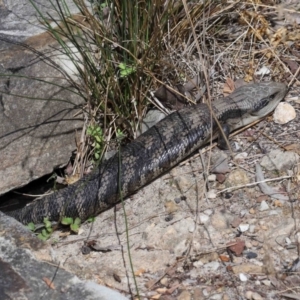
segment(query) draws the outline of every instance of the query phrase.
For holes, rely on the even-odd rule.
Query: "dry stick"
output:
[[[261,131],[259,131],[261,134],[274,143],[281,148],[286,151],[286,150],[285,146],[281,145],[278,141],[273,138],[265,133]]]
[[[271,179],[266,179],[262,181],[259,181],[243,185],[240,185],[232,187],[227,188],[222,190],[216,193],[219,194],[223,193],[227,191],[235,190],[246,187],[249,187],[262,183],[276,181],[286,179],[290,179],[294,177],[293,175],[286,175],[288,176],[284,176]]]

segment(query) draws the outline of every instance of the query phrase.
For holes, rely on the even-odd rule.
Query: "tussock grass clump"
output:
[[[78,148],[77,161],[83,165],[91,159],[99,161],[111,140],[116,140],[117,133],[121,131],[126,141],[134,140],[149,103],[161,107],[150,94],[162,84],[173,86],[187,83],[198,76],[195,86],[199,91],[199,83],[206,84],[207,95],[210,99],[210,87],[215,87],[217,82],[225,82],[229,79],[242,78],[248,81],[255,80],[255,72],[260,68],[262,63],[276,65],[276,73],[281,74],[285,67],[280,61],[277,53],[283,46],[277,36],[276,45],[272,39],[275,32],[269,19],[276,17],[277,9],[276,5],[270,5],[270,1],[249,1],[230,3],[222,1],[153,0],[131,1],[118,0],[94,1],[73,0],[80,12],[75,15],[71,15],[65,2],[56,0],[52,3],[55,14],[44,15],[40,14],[40,21],[61,45],[61,51],[68,56],[75,67],[77,75],[67,78],[84,99],[85,130]],[[273,49],[268,48],[269,45],[274,45]],[[204,93],[200,93],[197,101]]]

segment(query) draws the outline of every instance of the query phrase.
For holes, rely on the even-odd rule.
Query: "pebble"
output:
[[[203,263],[200,261],[195,261],[194,263],[193,261],[193,265],[195,268],[199,268],[203,266]]]
[[[257,211],[253,208],[252,207],[249,211],[250,214],[255,214],[256,212]]]
[[[204,209],[204,213],[209,216],[213,214],[213,210],[211,209],[206,209],[205,211]]]
[[[263,280],[262,283],[266,286],[271,286],[271,281],[269,280]]]
[[[252,295],[252,299],[255,300],[263,300],[263,299],[258,293],[254,292]]]
[[[219,174],[217,173],[224,174],[230,172],[230,170],[228,164],[228,158],[227,154],[223,151],[218,151],[212,155],[212,167],[211,172]]]
[[[269,209],[269,207],[266,201],[262,201],[259,208],[260,211],[265,211]]]
[[[258,254],[257,256],[257,253],[250,251],[248,253],[247,251],[246,258],[249,259],[257,258]]]
[[[285,241],[287,245],[291,244],[291,240],[287,237],[285,237]]]
[[[251,249],[253,246],[251,240],[247,239],[245,242],[245,245],[246,249]]]
[[[231,299],[228,294],[224,294],[222,298],[222,300],[230,300]]]
[[[235,162],[237,160],[242,160],[246,158],[247,158],[248,154],[247,152],[240,152],[242,153],[238,153],[234,158]]]
[[[249,227],[249,231],[250,233],[254,233],[256,228],[256,225],[250,225]]]
[[[299,157],[299,155],[291,151],[284,151],[276,149],[277,150],[273,150],[262,158],[260,165],[266,169],[270,171],[276,170],[279,171],[284,171],[290,169],[295,165],[297,164]]]
[[[219,173],[217,174],[216,175],[216,179],[220,184],[224,183],[225,179],[226,181],[226,176],[223,174]]]
[[[240,232],[245,232],[249,230],[250,225],[248,224],[240,224],[238,228]]]
[[[190,226],[189,226],[188,230],[191,234],[192,233],[195,231],[195,225],[194,224]]]
[[[169,282],[169,279],[165,277],[161,279],[160,282],[163,286],[167,286]]]
[[[179,300],[189,300],[191,299],[191,295],[189,291],[185,290],[184,291],[183,290],[177,298]]]
[[[231,221],[230,225],[234,228],[238,227],[242,221],[242,219],[238,217],[236,217]]]
[[[189,181],[185,178],[187,177],[181,176],[177,176],[175,182],[179,191],[183,193],[187,191],[191,185]]]
[[[293,106],[286,102],[283,102],[279,103],[273,115],[274,121],[275,123],[280,124],[285,124],[289,122],[294,119],[295,119],[296,115],[296,112]]]
[[[203,295],[202,291],[199,287],[195,287],[193,291],[194,300],[195,299],[203,299]]]
[[[164,118],[165,118],[165,114],[160,111],[161,110],[155,109],[153,109],[149,111],[144,118],[143,121],[141,129],[141,133],[145,132],[147,130],[151,127],[155,125],[158,122]]]
[[[243,209],[239,212],[241,213],[239,214],[242,219],[245,215],[249,214],[248,213],[248,209]]]
[[[208,199],[215,199],[217,195],[216,192],[217,191],[213,189],[209,191],[208,191],[207,195]]]
[[[201,214],[199,215],[200,223],[203,224],[204,224],[208,222],[209,220],[209,216],[205,214]]]
[[[240,169],[235,169],[237,170],[234,170],[229,174],[225,184],[226,187],[233,187],[248,184],[250,181],[245,171]]]
[[[204,297],[208,297],[209,296],[209,292],[208,289],[203,289],[203,295]]]
[[[211,296],[208,298],[211,300],[222,300],[222,294],[215,294]]]
[[[240,281],[245,282],[249,279],[247,277],[245,274],[241,273],[239,275]]]
[[[209,182],[215,182],[216,180],[216,174],[212,174],[207,177],[209,178],[207,178]]]
[[[245,295],[246,299],[251,300],[252,298],[253,292],[251,291],[246,291]]]
[[[238,265],[232,267],[232,270],[234,274],[244,273],[248,274],[255,273],[263,273],[263,267],[261,266],[255,265],[250,263],[247,263]]]
[[[182,201],[181,200],[179,197],[176,197],[174,200],[175,203],[178,204]]]
[[[215,271],[220,267],[220,263],[216,261],[212,261],[212,262],[207,263],[203,265],[203,269],[207,271],[208,272]]]
[[[236,238],[235,240],[228,243],[227,242],[228,247],[236,256],[240,256],[244,250],[245,246],[245,241],[239,238]]]
[[[226,229],[228,226],[228,222],[226,217],[225,214],[217,213],[211,217],[211,223],[214,228],[219,229]]]
[[[179,207],[174,202],[169,200],[170,201],[166,201],[164,204],[166,211],[168,214],[172,214],[176,212],[177,211]]]

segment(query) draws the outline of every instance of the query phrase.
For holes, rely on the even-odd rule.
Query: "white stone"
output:
[[[269,209],[269,207],[266,201],[262,201],[259,208],[260,211],[265,211]]]
[[[262,280],[262,283],[266,286],[271,286],[271,281],[269,280]]]
[[[249,279],[247,277],[245,274],[241,273],[239,275],[240,281],[245,282]]]
[[[256,225],[250,225],[249,227],[249,231],[250,233],[254,233],[256,228]]]
[[[209,220],[209,216],[205,214],[201,214],[199,215],[200,223],[203,224],[204,224],[208,222]]]
[[[245,295],[246,299],[251,300],[252,298],[253,292],[251,291],[246,291]]]
[[[247,158],[248,154],[247,152],[241,152],[243,153],[238,153],[234,158],[234,160],[238,160]]]
[[[204,215],[205,214],[209,216],[213,214],[213,210],[211,209],[207,209],[204,211]]]
[[[215,271],[220,267],[220,263],[216,261],[212,261],[212,262],[207,263],[202,267],[207,271]]]
[[[208,190],[207,197],[210,199],[215,199],[217,195],[215,190],[210,190],[209,192]]]
[[[289,122],[294,119],[295,119],[296,115],[296,112],[294,108],[289,103],[283,102],[281,104],[280,102],[275,110],[273,117],[274,118],[274,122],[278,124],[285,124]]]
[[[286,244],[289,245],[291,244],[291,240],[287,237],[285,239]]]
[[[263,300],[263,299],[258,293],[254,292],[252,295],[252,299],[255,300]]]
[[[249,224],[240,224],[238,228],[240,232],[244,232],[248,230],[250,226]]]
[[[209,175],[207,179],[208,179],[209,182],[215,182],[216,180],[216,175],[214,174],[210,174],[212,175]]]

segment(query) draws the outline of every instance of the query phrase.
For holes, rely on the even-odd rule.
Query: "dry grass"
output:
[[[133,139],[150,105],[162,108],[151,92],[155,91],[162,83],[172,87],[186,84],[196,77],[200,78],[200,82],[195,88],[202,97],[210,100],[212,96],[231,92],[234,88],[234,83],[238,78],[247,82],[253,81],[270,80],[293,82],[297,76],[299,68],[296,60],[291,61],[290,56],[298,53],[300,30],[295,23],[285,21],[292,15],[292,11],[276,4],[277,1],[237,1],[228,4],[224,1],[170,1],[162,0],[133,2],[129,1],[108,1],[106,6],[94,1],[93,9],[87,9],[83,0],[74,0],[80,10],[80,14],[68,15],[63,7],[58,6],[58,13],[63,20],[62,24],[41,15],[42,21],[59,42],[63,50],[73,62],[78,72],[78,80],[72,80],[72,84],[87,102],[84,107],[85,121],[85,129],[102,127],[101,140],[98,144],[93,135],[87,135],[85,130],[78,144],[78,153],[76,159],[81,175],[87,163],[96,156],[100,159],[99,146],[102,152],[112,145],[118,132],[126,136],[125,143]],[[75,46],[76,52],[69,47],[68,42]]]

